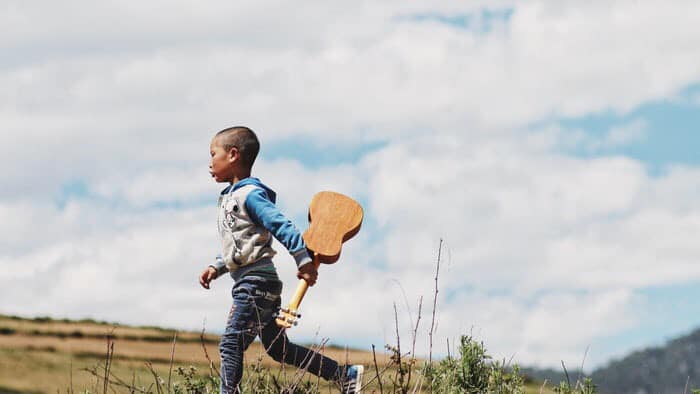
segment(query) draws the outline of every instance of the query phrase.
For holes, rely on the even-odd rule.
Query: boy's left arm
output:
[[[294,257],[298,270],[297,276],[301,279],[305,279],[311,285],[316,282],[317,270],[307,250],[306,245],[301,234],[294,224],[284,216],[274,203],[273,204],[263,189],[257,188],[249,193],[245,201],[246,209],[252,220],[267,229],[289,252]]]

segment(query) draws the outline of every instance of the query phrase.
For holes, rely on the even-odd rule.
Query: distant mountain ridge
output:
[[[700,388],[700,329],[696,329],[691,333],[669,341],[663,346],[646,348],[632,353],[621,359],[612,361],[605,366],[597,369],[589,375],[602,394],[624,394],[691,393],[692,388]],[[566,375],[562,370],[523,368],[523,372],[527,375],[538,380],[559,381],[566,381]],[[568,374],[572,382],[576,380],[579,370],[569,370]]]

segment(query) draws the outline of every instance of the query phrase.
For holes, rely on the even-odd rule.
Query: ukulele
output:
[[[320,264],[332,264],[338,261],[343,243],[356,235],[360,228],[363,217],[363,209],[356,201],[344,195],[334,192],[324,191],[316,194],[312,199],[308,216],[310,224],[308,229],[304,232],[303,237],[308,249],[313,253],[313,264],[318,268]],[[308,284],[304,279],[300,279],[296,290],[287,308],[280,308],[276,318],[277,325],[281,328],[289,328],[296,324],[301,316],[298,311],[299,306],[308,288]]]

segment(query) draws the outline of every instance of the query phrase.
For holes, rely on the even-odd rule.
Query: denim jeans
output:
[[[220,347],[222,384],[221,393],[238,393],[243,371],[243,353],[258,335],[267,352],[274,360],[299,367],[306,368],[309,372],[322,377],[327,380],[338,380],[342,372],[335,361],[309,349],[292,343],[288,339],[286,333],[276,325],[273,315],[279,308],[282,282],[257,276],[245,276],[236,282],[232,290],[233,303],[225,331],[221,338]]]

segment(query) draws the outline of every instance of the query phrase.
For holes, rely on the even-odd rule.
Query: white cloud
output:
[[[37,191],[29,186],[25,175],[43,176],[44,187],[54,192],[65,179],[100,176],[113,171],[116,158],[130,157],[119,162],[120,172],[141,172],[145,162],[161,168],[201,162],[201,152],[193,147],[205,145],[212,132],[233,122],[251,124],[270,141],[294,135],[334,141],[401,138],[405,135],[456,127],[491,132],[492,126],[521,124],[554,114],[578,115],[610,108],[621,112],[649,99],[666,97],[699,76],[690,48],[697,46],[692,4],[664,4],[668,18],[659,18],[657,5],[624,2],[572,7],[550,4],[526,3],[515,8],[509,27],[484,34],[436,23],[417,22],[397,16],[420,12],[474,13],[481,4],[451,9],[434,4],[350,6],[342,11],[325,4],[288,10],[274,3],[281,14],[297,16],[280,22],[275,15],[253,5],[214,3],[193,8],[184,2],[167,13],[152,12],[151,5],[124,3],[99,6],[74,2],[72,6],[45,4],[10,3],[3,25],[8,27],[2,41],[9,52],[1,75],[0,118],[6,131],[0,137],[2,181],[9,186],[3,193]],[[38,155],[51,157],[52,165],[23,162],[23,151],[14,146],[30,147]],[[85,17],[77,23],[71,10],[79,4]],[[615,39],[601,40],[590,31]],[[653,29],[668,19],[675,23]],[[652,57],[646,48],[656,48]]]
[[[429,275],[434,259],[436,237],[444,237],[450,247],[452,263],[443,281],[444,292],[462,296],[442,301],[442,317],[451,316],[449,324],[442,324],[441,335],[454,336],[473,325],[496,343],[493,347],[507,357],[508,348],[518,348],[520,360],[556,364],[561,356],[573,357],[572,363],[581,358],[588,344],[596,349],[590,360],[598,363],[606,357],[605,350],[594,346],[605,336],[620,332],[634,322],[635,290],[654,285],[667,285],[700,279],[700,271],[691,264],[699,252],[694,241],[700,235],[699,208],[693,201],[699,191],[685,188],[680,192],[668,186],[697,184],[695,171],[687,169],[672,170],[666,177],[650,178],[640,163],[621,157],[578,159],[540,150],[529,150],[515,138],[476,144],[454,141],[438,134],[396,144],[370,157],[370,204],[372,213],[386,224],[385,262],[393,272],[400,272],[405,286],[420,294],[431,294]],[[533,327],[514,337],[494,327]],[[548,291],[567,301],[567,306],[550,305]],[[584,330],[572,322],[574,311],[589,323]],[[473,306],[466,306],[464,299],[484,293]],[[489,305],[492,301],[502,304],[496,313]],[[541,341],[542,332],[548,333],[550,341]]]
[[[640,163],[624,158],[576,159],[520,142],[516,134],[472,143],[446,133],[407,139],[375,152],[359,164],[312,170],[292,161],[261,162],[259,175],[279,192],[282,207],[291,217],[304,217],[307,202],[315,190],[334,189],[367,200],[368,226],[347,245],[341,263],[321,269],[321,282],[308,294],[302,325],[294,330],[298,339],[329,336],[336,342],[349,341],[361,347],[393,340],[393,301],[398,304],[403,339],[410,338],[404,290],[415,321],[417,296],[425,297],[418,350],[425,355],[438,237],[447,239],[443,255],[437,335],[453,339],[472,330],[500,357],[516,356],[516,362],[555,366],[561,359],[577,364],[588,346],[590,365],[604,361],[608,354],[597,344],[607,336],[624,331],[637,321],[635,291],[646,286],[670,284],[700,279],[700,271],[693,266],[699,250],[695,247],[700,221],[697,191],[688,185],[697,184],[698,169],[684,167],[672,168],[665,177],[649,178]],[[5,212],[46,217],[47,231],[62,235],[25,248],[32,251],[4,258],[6,292],[19,294],[21,287],[43,288],[52,300],[4,304],[2,309],[17,313],[52,313],[62,317],[91,315],[110,320],[197,328],[205,316],[210,330],[221,329],[229,301],[229,280],[221,279],[210,293],[198,289],[194,278],[216,251],[213,206],[143,212],[139,200],[125,200],[132,204],[113,212],[88,200],[40,213],[29,205],[8,207]],[[277,244],[280,275],[286,280],[285,301],[291,296],[295,284],[293,262]],[[116,195],[138,196],[142,177],[114,184]],[[5,233],[28,234],[33,226],[6,228]],[[75,218],[93,218],[96,222],[85,224]],[[134,306],[124,299],[146,299]],[[434,352],[444,355],[442,344]],[[88,302],[83,295],[94,295]]]
[[[381,140],[387,144],[358,162],[312,169],[285,158],[259,162],[255,173],[280,193],[280,206],[294,218],[304,218],[307,203],[316,190],[334,189],[366,201],[366,226],[335,267],[322,267],[321,280],[305,302],[309,309],[297,335],[310,339],[321,326],[321,334],[356,342],[392,340],[394,300],[399,304],[402,327],[408,327],[400,282],[413,308],[418,295],[425,296],[423,319],[427,321],[438,238],[444,237],[448,247],[441,283],[439,336],[453,338],[474,328],[498,354],[521,362],[555,366],[562,357],[577,363],[589,343],[596,361],[608,354],[594,345],[600,338],[620,332],[635,323],[636,289],[700,279],[695,243],[700,225],[697,167],[672,167],[662,176],[650,177],[640,162],[619,155],[584,159],[561,152],[582,147],[609,148],[643,140],[646,124],[638,118],[594,140],[583,130],[567,133],[556,128],[521,133],[531,123],[610,110],[622,114],[645,102],[670,97],[700,77],[695,51],[700,42],[695,24],[700,11],[695,3],[620,2],[581,4],[518,2],[508,23],[486,32],[405,17],[423,14],[453,15],[478,12],[484,4],[448,5],[419,2],[355,3],[341,7],[322,2],[306,7],[279,2],[251,3],[212,2],[194,7],[184,1],[159,13],[163,3],[118,2],[107,6],[77,1],[63,4],[11,2],[0,15],[5,30],[0,45],[9,54],[0,61],[0,168],[1,301],[0,310],[15,313],[63,315],[198,328],[206,315],[208,329],[221,329],[230,301],[226,282],[218,281],[210,293],[197,288],[195,277],[216,251],[213,203],[219,188],[206,175],[210,134],[233,123],[249,124],[259,131],[264,146],[290,138],[323,146],[349,146]],[[84,180],[89,195],[57,205],[63,185]],[[293,291],[294,273],[290,258],[280,252],[280,274],[287,279],[286,298]],[[583,316],[590,325],[577,324]]]
[[[621,2],[572,6],[532,3],[516,6],[507,29],[480,33],[436,23],[417,22],[396,17],[411,12],[411,8],[379,6],[353,7],[341,12],[333,6],[294,7],[297,17],[259,27],[275,14],[264,17],[257,7],[223,5],[173,9],[174,14],[141,13],[141,6],[129,7],[128,2],[118,6],[85,8],[88,24],[74,24],[69,16],[57,17],[71,9],[60,7],[45,24],[46,30],[24,31],[19,21],[7,45],[20,57],[3,79],[5,105],[19,109],[28,128],[36,120],[27,113],[39,109],[72,113],[78,119],[86,117],[85,109],[102,120],[101,132],[119,132],[151,125],[182,133],[187,125],[189,134],[205,125],[219,127],[233,118],[254,124],[274,136],[302,130],[320,134],[329,130],[350,132],[369,124],[373,132],[394,136],[410,127],[440,127],[466,121],[489,125],[520,124],[554,114],[578,115],[610,108],[623,112],[648,99],[667,97],[699,76],[691,49],[700,39],[693,28],[693,4],[672,3],[659,7],[652,3]],[[59,58],[48,57],[22,62],[17,46],[35,40],[40,44],[54,39],[81,49]],[[44,7],[34,10],[17,6],[15,19],[42,20],[50,12]],[[102,23],[109,17],[125,21],[126,25],[115,31]],[[94,50],[95,41],[117,45],[121,51]],[[130,49],[135,38],[146,38],[147,50]],[[348,21],[363,21],[362,28],[348,28]],[[91,132],[90,125],[82,125],[81,133]],[[648,48],[655,48],[654,56],[649,56]],[[476,5],[462,12],[473,12]],[[313,27],[304,23],[313,19]]]
[[[210,180],[206,161],[202,160],[202,166],[182,170],[174,169],[167,169],[145,170],[137,174],[124,174],[112,173],[109,178],[95,179],[92,192],[97,196],[107,199],[113,199],[123,201],[131,206],[143,208],[159,203],[170,203],[174,202],[185,203],[195,203],[204,196],[208,196],[208,202],[215,201],[217,192],[224,187],[218,187]]]

